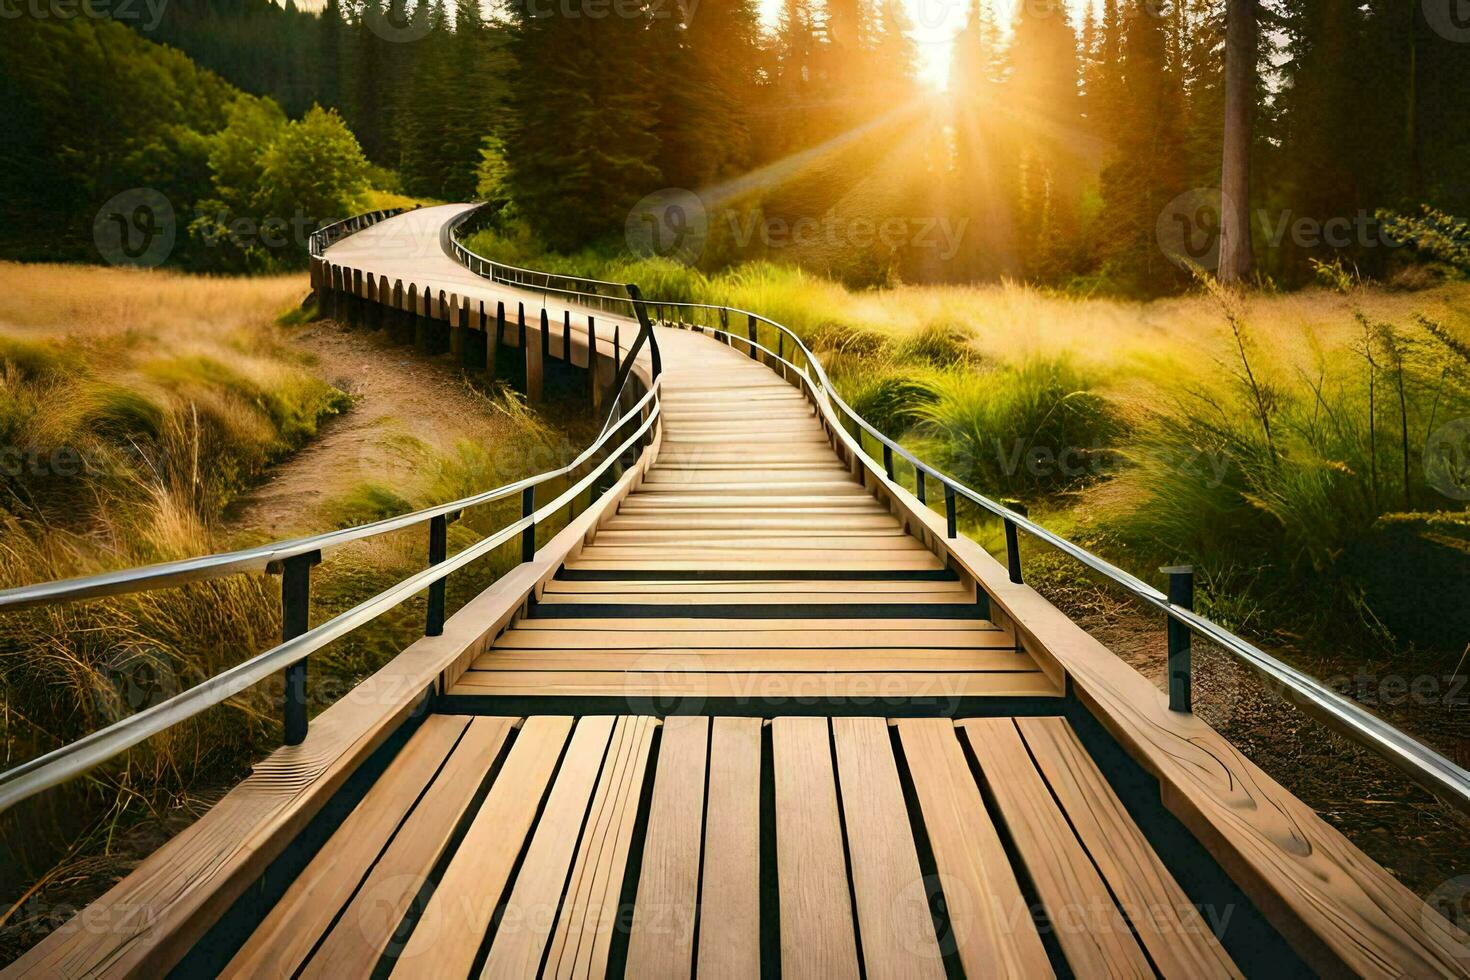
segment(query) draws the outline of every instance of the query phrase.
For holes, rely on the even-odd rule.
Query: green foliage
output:
[[[1424,256],[1452,267],[1461,274],[1470,274],[1470,222],[1423,204],[1418,214],[1404,215],[1390,211],[1379,211],[1378,218],[1382,223],[1384,233],[1393,241],[1412,245]]]
[[[318,224],[358,211],[369,173],[356,141],[335,112],[313,108],[300,120],[290,122],[273,102],[241,93],[173,49],[150,42],[120,24],[83,17],[50,20],[25,17],[12,21],[0,39],[0,126],[10,136],[0,154],[11,184],[0,229],[0,253],[26,258],[52,257],[97,260],[92,223],[106,202],[120,192],[146,187],[163,195],[172,207],[176,239],[168,261],[187,267],[223,271],[259,271],[300,266],[304,262],[306,236]]]
[[[1032,356],[1015,365],[1008,364],[977,372],[955,372],[942,375],[933,386],[933,401],[918,408],[924,445],[937,466],[985,493],[1031,495],[1076,487],[1098,478],[1123,427],[1117,411],[1097,390],[1098,382],[1068,357]]]
[[[1435,472],[1426,456],[1432,432],[1447,421],[1470,414],[1470,392],[1463,359],[1424,330],[1368,324],[1357,353],[1319,360],[1315,373],[1272,384],[1264,402],[1245,380],[1224,395],[1202,391],[1180,400],[1139,427],[1127,453],[1132,466],[1121,479],[1139,495],[1137,505],[1117,519],[1113,532],[1136,548],[1163,561],[1207,557],[1216,568],[1266,569],[1266,579],[1288,576],[1301,588],[1330,594],[1351,571],[1344,559],[1375,538],[1384,515],[1423,506],[1454,506],[1430,480]],[[1253,362],[1253,375],[1265,368]]]

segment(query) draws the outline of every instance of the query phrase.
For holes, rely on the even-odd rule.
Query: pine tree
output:
[[[587,0],[571,4],[575,16],[532,17],[522,8],[515,9],[514,44],[519,64],[535,68],[516,72],[512,90],[516,120],[506,139],[511,189],[518,209],[549,245],[564,249],[580,246],[622,227],[626,214],[642,195],[660,187],[661,177],[656,164],[659,101],[647,67],[658,54],[650,50],[647,18],[587,16]]]
[[[1111,159],[1102,176],[1103,208],[1101,238],[1104,259],[1121,278],[1143,292],[1156,291],[1180,280],[1181,275],[1157,243],[1157,224],[1167,204],[1187,189],[1181,125],[1183,105],[1180,85],[1169,65],[1167,25],[1136,0],[1131,0],[1121,53],[1123,91],[1126,98]]]

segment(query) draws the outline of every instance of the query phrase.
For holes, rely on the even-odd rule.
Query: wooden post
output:
[[[381,296],[383,281],[372,273],[367,273],[367,282],[368,304],[366,322],[369,329],[377,330],[382,324],[382,313]]]
[[[540,341],[541,373],[544,375],[546,361],[551,355],[548,312],[544,305],[540,314]]]
[[[437,304],[432,310],[429,329],[430,345],[429,354],[436,356],[449,351],[451,346],[450,327],[452,320],[452,309],[445,291],[439,290]],[[428,295],[426,295],[426,313],[430,313]]]
[[[395,343],[407,343],[412,336],[412,315],[408,312],[412,299],[405,291],[402,279],[395,281],[393,297],[393,316],[391,332]]]
[[[448,315],[450,336],[449,341],[450,351],[456,361],[463,364],[466,358],[467,336],[467,328],[466,319],[460,319],[460,304],[452,298],[446,311]]]
[[[486,323],[485,328],[490,334],[487,338],[486,365],[486,371],[493,378],[496,371],[499,350],[501,345],[505,322],[504,307],[504,302],[497,302],[495,318],[493,324]]]
[[[601,387],[598,381],[595,324],[595,316],[588,315],[588,337],[587,374],[590,400],[595,414],[601,407]]]
[[[363,275],[361,269],[353,269],[352,274],[352,319],[355,325],[362,325],[365,321],[365,314],[366,304],[363,298]]]
[[[525,366],[525,393],[529,402],[538,403],[542,402],[543,388],[544,349],[546,333],[544,309],[542,315],[542,329],[528,332],[525,328],[523,306],[521,329]]]
[[[412,314],[414,345],[419,352],[426,352],[428,345],[427,319],[424,313],[427,302],[427,291],[423,297],[419,297],[417,284],[410,284],[408,297],[409,305]]]
[[[465,368],[480,369],[485,364],[485,356],[482,348],[484,337],[483,329],[477,331],[471,327],[472,313],[469,297],[462,297],[459,313],[458,328],[462,336],[461,357],[460,362]],[[479,320],[483,328],[483,314]]]

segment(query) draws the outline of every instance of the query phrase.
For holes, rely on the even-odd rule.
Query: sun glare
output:
[[[915,68],[918,80],[938,92],[947,89],[954,38],[964,29],[974,0],[904,0],[905,10],[911,25],[909,36],[914,44],[916,60]],[[761,0],[760,11],[763,24],[773,31],[779,23],[782,0]],[[1010,23],[1019,0],[988,0],[1004,31]],[[1065,0],[1075,27],[1080,25],[1080,17],[1089,0]]]

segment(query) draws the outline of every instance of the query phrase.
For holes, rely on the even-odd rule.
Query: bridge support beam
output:
[[[589,397],[594,413],[600,412],[602,401],[601,385],[598,375],[598,365],[595,320],[594,316],[589,315],[588,322],[587,380],[589,391]]]
[[[523,330],[522,334],[525,363],[525,386],[527,400],[533,403],[540,403],[543,397],[545,328],[533,330]]]

